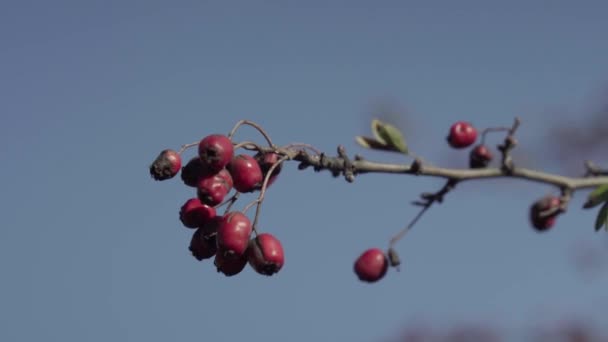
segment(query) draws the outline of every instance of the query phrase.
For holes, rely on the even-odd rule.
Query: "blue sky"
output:
[[[542,185],[509,180],[462,184],[442,205],[432,209],[398,247],[405,267],[372,286],[356,281],[351,263],[366,247],[386,246],[388,238],[415,215],[416,209],[407,204],[421,192],[439,189],[441,180],[366,174],[352,184],[288,165],[269,193],[261,215],[260,227],[283,240],[287,263],[279,275],[267,279],[248,269],[233,279],[216,274],[210,262],[197,263],[186,250],[191,232],[179,225],[178,207],[194,193],[178,181],[152,182],[146,169],[160,150],[195,141],[210,133],[226,133],[238,119],[252,119],[265,127],[277,143],[306,142],[332,154],[340,143],[352,153],[365,153],[369,159],[401,161],[393,156],[362,151],[354,144],[353,136],[366,133],[379,104],[387,103],[402,114],[393,118],[403,129],[413,150],[435,164],[465,167],[467,153],[451,151],[443,139],[451,123],[464,118],[479,127],[509,125],[516,114],[524,120],[518,136],[528,164],[559,172],[560,168],[547,150],[566,138],[545,134],[556,122],[584,123],[608,78],[605,1],[458,1],[240,2],[186,1],[3,1],[0,5],[0,152],[2,157],[0,201],[3,223],[0,233],[0,341],[182,341],[189,340],[234,341],[244,339],[274,341],[373,341],[397,335],[408,323],[426,321],[441,327],[463,321],[483,320],[514,332],[570,314],[602,318],[606,313],[608,276],[579,277],[571,263],[573,243],[605,246],[605,239],[592,231],[593,213],[579,210],[584,193],[577,193],[570,210],[549,234],[534,234],[526,220],[529,203],[553,189]],[[259,139],[253,130],[243,129],[236,139]]]

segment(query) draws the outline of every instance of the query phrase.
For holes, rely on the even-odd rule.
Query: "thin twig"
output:
[[[231,139],[239,128],[239,127],[243,125],[247,125],[252,127],[256,129],[266,140],[269,146],[271,147],[275,147],[269,135],[261,126],[254,122],[247,120],[241,120],[237,122],[228,135],[229,138]]]

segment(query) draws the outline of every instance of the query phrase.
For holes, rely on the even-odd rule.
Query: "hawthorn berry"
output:
[[[197,228],[204,225],[211,219],[216,216],[216,209],[208,205],[204,204],[197,198],[193,198],[186,201],[182,206],[180,210],[179,217],[184,226],[190,228]]]
[[[477,131],[469,122],[460,121],[455,123],[451,126],[447,140],[451,147],[458,149],[466,148],[471,145],[476,141],[477,137]]]
[[[233,276],[241,272],[245,267],[247,263],[247,257],[244,255],[235,256],[230,253],[225,251],[219,248],[215,256],[214,263],[216,267],[217,271],[222,273],[226,276]]]
[[[238,256],[244,255],[247,249],[249,240],[252,230],[251,222],[245,214],[236,211],[225,214],[223,217],[217,228],[217,246],[227,254]]]
[[[253,157],[258,163],[261,169],[263,178],[261,179],[265,179],[270,169],[273,165],[277,163],[280,157],[277,153],[272,152],[262,153],[264,152],[259,152]],[[269,179],[267,186],[268,187],[274,182],[280,173],[282,168],[282,163],[273,170],[272,174]],[[260,182],[260,189],[262,184]]]
[[[212,218],[199,227],[199,230],[202,230],[205,235],[215,235],[220,224],[223,218],[223,216],[219,216],[219,215]]]
[[[227,167],[232,177],[234,188],[238,191],[242,193],[252,192],[260,187],[263,181],[262,171],[259,164],[251,155],[242,154],[234,157]]]
[[[560,198],[555,196],[546,196],[533,203],[533,204],[530,208],[530,220],[532,225],[534,229],[540,232],[546,231],[552,228],[555,224],[556,218],[559,213],[558,208],[561,204]],[[552,210],[556,211],[552,214],[548,215],[544,214]]]
[[[204,203],[213,206],[220,204],[224,199],[231,189],[230,184],[225,180],[227,179],[218,173],[213,175],[205,176],[198,179],[197,186],[197,196],[203,204]]]
[[[214,134],[207,136],[200,141],[198,148],[198,153],[200,158],[204,165],[214,172],[218,172],[228,164],[233,157],[234,153],[234,148],[231,140],[227,136],[219,134]]]
[[[189,247],[193,257],[200,261],[206,259],[213,257],[217,253],[216,238],[215,234],[207,234],[203,228],[199,228],[193,233]]]
[[[197,183],[200,178],[209,174],[210,172],[204,165],[199,157],[194,157],[182,168],[181,173],[181,178],[185,185],[192,187],[196,187]]]
[[[280,241],[270,234],[266,233],[262,233],[255,238],[250,240],[247,252],[248,260],[251,267],[258,273],[269,276],[279,271],[282,267],[284,263],[284,252]]]
[[[181,157],[179,153],[173,150],[168,149],[161,152],[150,166],[149,169],[151,175],[155,180],[160,181],[172,178],[180,171],[181,165]]]
[[[480,144],[473,148],[470,153],[469,164],[470,168],[486,168],[493,158],[491,151],[484,145]]]
[[[389,263],[387,257],[381,249],[375,248],[371,248],[362,253],[357,259],[354,264],[354,271],[361,281],[372,283],[378,281],[384,277],[387,271]]]

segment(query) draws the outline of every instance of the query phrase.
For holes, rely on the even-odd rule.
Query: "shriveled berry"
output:
[[[192,187],[196,187],[198,182],[201,177],[207,176],[212,172],[206,168],[199,157],[194,157],[182,168],[181,173],[181,178],[185,185]]]
[[[484,145],[479,144],[471,150],[470,155],[469,162],[470,168],[483,168],[487,167],[492,160],[493,156],[490,150]]]
[[[388,260],[383,251],[377,248],[371,248],[362,253],[354,263],[354,270],[356,274],[361,281],[372,283],[378,281],[383,278],[387,271],[388,267]]]
[[[282,267],[284,263],[284,252],[280,241],[270,234],[266,233],[262,233],[255,238],[250,240],[247,252],[249,264],[258,273],[269,276],[279,271]]]
[[[560,213],[558,209],[561,204],[560,198],[555,196],[546,196],[533,203],[533,204],[530,208],[530,220],[532,225],[534,229],[540,232],[546,231],[550,229],[554,226],[556,219],[557,215]]]
[[[180,171],[181,165],[181,158],[180,154],[173,150],[168,149],[161,152],[150,166],[149,169],[151,175],[155,180],[160,181],[172,178]]]
[[[218,172],[228,164],[234,155],[234,150],[232,142],[227,136],[218,134],[212,134],[202,139],[199,144],[198,150],[199,156],[204,165],[214,172]]]
[[[231,175],[233,180],[234,188],[241,193],[251,192],[259,188],[263,180],[262,171],[256,160],[251,156],[245,154],[241,154],[233,158],[227,168]]]
[[[216,253],[217,249],[216,242],[216,238],[215,234],[207,234],[203,228],[199,228],[193,233],[189,247],[193,257],[200,261],[206,259],[213,257]]]
[[[252,231],[251,223],[247,216],[241,212],[231,212],[224,215],[219,225],[217,231],[217,244],[219,248],[226,252],[226,254],[231,254],[236,256],[240,256],[244,255],[247,249],[250,235]]]
[[[476,141],[477,137],[477,131],[469,122],[459,121],[451,126],[447,140],[451,147],[459,149],[467,147],[471,145]]]
[[[213,175],[201,177],[197,183],[197,196],[203,204],[204,203],[213,206],[220,204],[224,199],[231,189],[226,181],[223,177],[218,174]]]
[[[247,259],[245,255],[235,256],[228,252],[226,252],[219,248],[215,256],[214,263],[217,269],[217,271],[222,273],[226,276],[233,276],[241,272],[245,267],[247,263]]]
[[[280,157],[277,153],[271,152],[265,153],[259,152],[253,157],[258,163],[262,171],[263,178],[264,180],[270,169],[273,165],[277,163]],[[282,163],[273,170],[272,174],[269,179],[267,186],[268,187],[273,184],[276,179],[280,173],[282,168]]]
[[[186,201],[182,206],[180,210],[179,216],[181,221],[185,227],[192,228],[196,228],[204,225],[211,219],[216,216],[216,212],[215,208],[205,204],[201,203],[199,199],[193,198]]]

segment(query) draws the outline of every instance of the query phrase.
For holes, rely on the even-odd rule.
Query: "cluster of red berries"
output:
[[[252,239],[253,228],[249,218],[241,211],[231,211],[219,216],[217,210],[223,203],[233,188],[237,193],[248,193],[262,189],[264,179],[270,170],[280,159],[276,153],[257,153],[254,157],[246,154],[235,155],[233,142],[226,135],[214,134],[202,139],[198,144],[198,155],[182,167],[180,153],[172,150],[163,150],[150,167],[150,173],[155,180],[164,180],[173,178],[181,171],[181,178],[185,185],[195,188],[197,196],[186,201],[182,206],[179,213],[179,219],[185,227],[197,230],[193,233],[189,248],[193,256],[199,261],[213,257],[217,271],[231,277],[241,272],[248,263],[257,272],[264,275],[271,275],[278,272],[284,264],[284,252],[280,241],[269,233],[256,234]],[[281,165],[277,165],[269,176],[268,187],[280,173]]]
[[[450,146],[456,149],[464,149],[474,144],[478,137],[478,133],[474,126],[467,122],[460,121],[455,123],[451,126],[447,140]],[[489,148],[482,143],[475,146],[471,151],[469,157],[469,164],[471,168],[482,168],[487,167],[492,160],[493,156]]]

